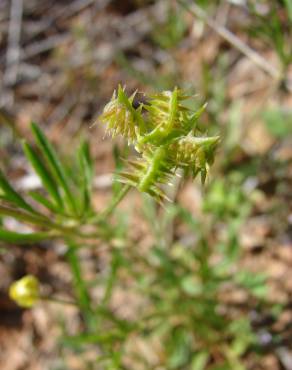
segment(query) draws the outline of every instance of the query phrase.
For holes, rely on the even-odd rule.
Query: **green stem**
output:
[[[51,221],[46,217],[41,214],[30,214],[25,212],[18,209],[14,209],[9,207],[0,205],[0,214],[6,216],[14,217],[15,219],[35,225],[41,226],[46,228],[51,227],[51,228],[59,230],[64,231],[64,227]]]
[[[52,221],[47,217],[41,214],[30,214],[24,211],[23,211],[5,206],[0,205],[0,215],[8,216],[13,217],[17,220],[34,225],[40,226],[45,228],[48,229],[48,228],[55,229],[61,232],[66,235],[67,234],[71,235],[70,234],[76,230],[77,224],[74,228],[65,226],[60,224],[58,224]],[[56,236],[58,235],[57,233]]]
[[[62,237],[78,237],[82,239],[94,238],[101,237],[102,233],[97,232],[91,233],[83,233],[82,231],[78,230],[79,224],[73,227],[63,226],[65,225],[58,224],[50,220],[46,217],[40,214],[39,215],[29,214],[25,212],[18,209],[14,209],[4,206],[0,205],[0,215],[8,216],[13,217],[19,221],[41,227],[46,229],[51,228],[57,231],[44,232],[43,235],[47,235],[47,239]],[[27,235],[23,238],[29,240],[29,236]],[[7,236],[10,231],[6,231]],[[42,233],[38,233],[40,238]],[[33,241],[33,235],[32,238]]]
[[[85,323],[88,329],[92,328],[94,325],[94,318],[92,314],[91,303],[89,292],[83,277],[82,269],[80,261],[78,254],[78,247],[72,242],[68,240],[68,246],[69,248],[67,252],[67,258],[70,265],[73,278],[73,283],[76,297],[78,306],[79,306],[84,318]]]
[[[46,296],[42,296],[40,299],[44,301],[52,302],[53,303],[69,305],[73,306],[78,307],[78,306],[77,302],[73,301],[69,301],[65,300],[55,297]]]
[[[120,191],[112,200],[109,205],[94,218],[91,221],[91,223],[96,224],[94,223],[99,223],[104,220],[111,215],[118,205],[126,195],[130,189],[132,187],[129,185],[125,185]]]
[[[116,255],[113,255],[112,257],[111,268],[109,276],[106,284],[105,291],[102,301],[102,304],[104,307],[107,306],[111,298],[114,285],[117,277],[118,263],[118,259]]]

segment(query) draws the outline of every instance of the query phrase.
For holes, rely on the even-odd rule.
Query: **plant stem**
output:
[[[41,300],[55,303],[69,305],[73,306],[78,307],[78,306],[77,302],[73,301],[69,301],[65,300],[55,297],[46,296],[42,296],[41,299]]]
[[[59,231],[60,235],[65,234],[71,234],[72,230],[76,229],[74,228],[70,228],[59,224],[52,221],[47,217],[41,214],[36,214],[28,213],[19,209],[16,209],[5,206],[0,205],[0,215],[8,216],[13,217],[17,220],[28,223],[33,225],[37,225],[45,228],[46,229],[51,228]],[[56,238],[59,234],[55,234]]]
[[[117,206],[126,195],[130,189],[130,185],[125,185],[117,195],[112,200],[109,205],[100,215],[101,216],[104,218],[108,217],[115,209]]]
[[[120,191],[112,200],[109,205],[94,218],[91,221],[91,223],[99,223],[104,220],[111,215],[114,210],[115,210],[117,206],[127,194],[131,187],[130,185],[125,185]]]
[[[83,315],[85,323],[89,330],[94,324],[94,318],[92,314],[91,305],[91,301],[88,289],[85,280],[83,279],[83,275],[81,266],[81,262],[78,255],[77,247],[72,241],[68,240],[67,242],[69,248],[67,252],[67,259],[70,265],[73,278],[73,282],[77,303]]]
[[[104,307],[107,306],[110,300],[112,295],[112,291],[117,277],[118,263],[118,258],[115,253],[112,257],[111,268],[109,276],[106,284],[105,291],[102,301],[102,304]]]

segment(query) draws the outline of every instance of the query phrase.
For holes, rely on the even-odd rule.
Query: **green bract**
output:
[[[208,137],[201,134],[197,128],[198,119],[205,109],[205,105],[197,110],[192,110],[185,105],[184,100],[191,98],[176,88],[172,91],[166,91],[154,95],[146,96],[147,103],[140,103],[136,109],[132,104],[136,93],[128,98],[123,88],[119,85],[118,92],[114,92],[112,99],[105,107],[99,120],[107,125],[107,132],[113,137],[120,135],[127,139],[129,144],[133,144],[141,157],[134,160],[130,160],[128,170],[119,174],[119,180],[149,194],[159,200],[166,197],[159,185],[169,183],[179,168],[187,175],[194,177],[200,172],[202,183],[204,183],[210,167],[214,160],[215,151],[219,142],[219,136]]]

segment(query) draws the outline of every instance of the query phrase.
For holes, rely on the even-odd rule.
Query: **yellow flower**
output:
[[[12,283],[9,289],[9,294],[10,298],[16,302],[19,306],[27,308],[31,307],[38,301],[40,297],[39,286],[39,282],[37,278],[31,275],[28,275]]]

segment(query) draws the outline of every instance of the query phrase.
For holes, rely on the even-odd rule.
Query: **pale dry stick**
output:
[[[266,61],[266,59],[264,58],[253,49],[247,45],[238,37],[226,28],[217,23],[216,21],[208,17],[204,10],[194,3],[190,4],[183,0],[177,0],[179,4],[183,7],[189,12],[193,15],[201,19],[211,28],[227,41],[233,46],[239,50],[254,63],[272,77],[277,80],[281,80],[283,76],[281,72],[274,66]]]
[[[149,18],[145,12],[138,11],[124,18],[120,25],[122,26],[117,28],[121,33],[126,26],[130,26],[128,37],[123,39],[119,39],[106,45],[106,51],[104,44],[96,48],[93,57],[93,62],[97,62],[101,61],[107,65],[102,67],[107,67],[109,62],[112,61],[118,50],[124,50],[139,43],[142,38],[151,31],[152,24],[146,20]],[[70,39],[70,33],[64,33],[60,35],[54,35],[47,39],[37,42],[35,42],[27,46],[22,52],[20,57],[21,61],[27,60],[39,54],[55,48]],[[147,9],[152,17],[156,19],[161,18],[164,14],[162,6],[161,7],[162,2],[159,2]],[[70,65],[77,68],[84,65],[84,59],[74,62]],[[104,0],[99,5],[98,10],[104,9],[102,8],[111,2]],[[131,29],[137,26],[143,28],[140,31]]]
[[[21,60],[26,60],[45,52],[49,51],[69,40],[70,35],[69,31],[68,33],[58,34],[37,42],[34,42],[26,47],[23,51],[20,57]]]
[[[61,9],[61,10],[56,16],[55,20],[59,18],[65,18],[65,19],[77,14],[86,8],[93,4],[95,4],[97,8],[96,10],[100,10],[99,11],[103,9],[109,4],[111,0],[77,0],[75,1],[70,3],[65,7]]]
[[[67,95],[64,92],[64,95],[61,101],[53,110],[48,116],[45,121],[50,125],[51,125],[57,122],[61,122],[64,119],[70,115],[76,106],[78,106],[77,96]]]
[[[18,57],[19,61],[23,61],[55,48],[68,40],[70,33],[64,33],[60,35],[53,35],[47,39],[36,42],[29,45],[20,53],[20,49]],[[78,0],[72,4],[64,10],[60,11],[55,18],[49,21],[34,34],[34,38],[36,36],[45,29],[48,29],[51,24],[61,18],[66,17],[64,18],[70,17],[96,2],[96,0]],[[99,12],[101,10],[109,4],[111,0],[101,0],[97,3]],[[12,0],[15,2],[21,2],[24,0]]]
[[[77,0],[70,3],[65,7],[63,7],[55,12],[53,18],[49,18],[42,22],[36,31],[30,35],[30,39],[32,37],[34,38],[44,31],[49,29],[53,24],[62,19],[63,21],[70,17],[74,16],[85,9],[85,8],[90,6],[96,3],[97,7],[95,11],[100,11],[108,5],[111,0]],[[22,59],[28,58],[25,54]]]
[[[223,27],[227,24],[228,19],[231,7],[231,3],[227,2],[223,2],[216,13],[215,20],[217,22]]]
[[[4,77],[4,83],[6,86],[10,86],[14,84],[17,80],[18,74],[18,70],[20,58],[20,43],[21,29],[23,9],[23,0],[12,0],[11,4],[10,13],[10,17],[8,35],[8,47],[6,57],[6,67]]]

